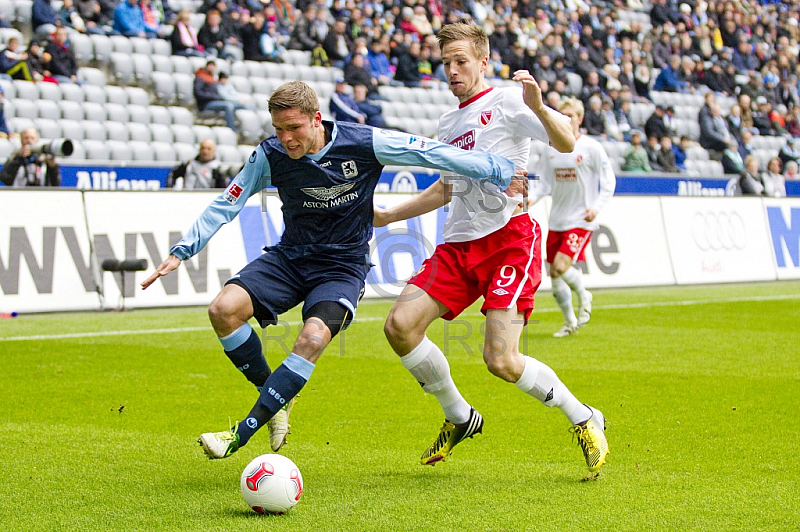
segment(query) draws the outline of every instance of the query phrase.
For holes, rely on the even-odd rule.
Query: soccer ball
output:
[[[241,492],[245,501],[252,509],[261,514],[267,513],[282,514],[286,512],[296,505],[303,493],[303,483],[302,476],[297,466],[289,459],[284,456],[276,454],[265,454],[257,457],[246,466],[241,476],[240,485]]]

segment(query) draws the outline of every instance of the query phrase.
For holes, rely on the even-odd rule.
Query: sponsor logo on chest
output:
[[[449,142],[451,145],[465,150],[471,150],[475,148],[476,137],[475,130],[471,130]]]

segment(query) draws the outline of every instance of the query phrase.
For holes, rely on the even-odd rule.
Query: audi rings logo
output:
[[[718,251],[723,250],[728,251],[745,249],[747,245],[747,235],[745,225],[740,215],[735,212],[707,212],[694,214],[692,232],[695,244],[702,251]]]

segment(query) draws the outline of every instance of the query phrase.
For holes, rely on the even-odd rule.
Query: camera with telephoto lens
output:
[[[70,139],[58,138],[60,139],[41,140],[31,147],[32,154],[37,155],[51,155],[56,157],[69,156],[73,153],[74,149],[73,143]]]

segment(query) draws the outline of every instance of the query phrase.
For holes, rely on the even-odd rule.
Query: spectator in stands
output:
[[[526,65],[526,60],[525,49],[522,42],[516,40],[509,51],[504,52],[503,61],[508,67],[509,73],[524,69]]]
[[[655,81],[653,88],[654,91],[675,92],[683,92],[686,87],[685,82],[680,79],[682,62],[680,56],[672,55],[668,65],[662,69]]]
[[[800,105],[796,105],[792,107],[789,115],[787,118],[787,130],[791,136],[796,137],[800,136]]]
[[[142,10],[138,4],[138,0],[121,0],[114,10],[114,16],[113,29],[121,35],[129,37],[138,37],[147,38],[147,33]]]
[[[348,85],[344,78],[339,78],[335,80],[335,90],[330,97],[329,108],[330,111],[336,121],[353,122],[362,124],[366,123],[367,115],[361,112],[358,105],[355,101],[347,92]]]
[[[308,4],[305,9],[302,16],[296,22],[288,44],[288,49],[307,51],[311,51],[318,43],[312,36],[312,26],[317,14],[317,7],[313,4]]]
[[[0,171],[0,181],[7,186],[19,187],[36,186],[51,186],[58,187],[61,183],[61,176],[60,167],[56,161],[54,156],[34,153],[33,148],[39,141],[39,135],[36,129],[29,128],[21,131],[21,146],[19,150],[9,157]]]
[[[661,105],[657,105],[653,113],[646,122],[644,128],[645,134],[649,137],[653,136],[659,139],[672,133],[665,124],[664,119],[668,107]]]
[[[191,11],[187,10],[183,10],[179,12],[175,26],[170,36],[170,40],[172,47],[172,54],[182,56],[206,57],[207,53],[203,47],[199,42],[197,29],[192,26],[191,21]]]
[[[198,111],[218,111],[223,113],[227,126],[236,132],[235,111],[248,108],[244,104],[225,100],[219,93],[218,82],[215,75],[216,71],[216,65],[215,61],[211,60],[207,62],[205,67],[196,70],[193,91],[197,104]]]
[[[278,33],[277,28],[277,23],[271,20],[266,22],[264,29],[261,33],[259,40],[261,53],[268,59],[265,60],[276,63],[283,63],[286,50],[281,44],[281,37]],[[256,13],[253,18],[255,20],[261,17],[261,13]]]
[[[67,27],[81,33],[86,33],[86,25],[73,1],[74,0],[63,0],[62,7],[58,10],[57,15],[58,25]]]
[[[85,25],[87,34],[103,34],[107,35],[116,33],[112,26],[114,9],[109,2],[101,2],[98,0],[76,0],[76,6]]]
[[[408,47],[406,51],[399,56],[395,77],[396,80],[401,82],[407,87],[421,87],[421,74],[419,68],[420,42],[412,42]]]
[[[742,165],[742,169],[740,172],[739,185],[743,195],[750,196],[760,196],[764,195],[765,186],[759,171],[758,162],[754,156],[749,156]],[[736,173],[734,172],[728,172],[726,169],[726,173]]]
[[[724,119],[721,115],[719,104],[711,103],[709,110],[709,115],[702,117],[700,121],[700,134],[699,139],[700,145],[711,152],[717,152],[712,154],[712,158],[716,155],[716,159],[719,160],[719,153],[727,149],[734,140],[730,134]]]
[[[6,48],[0,54],[0,72],[14,79],[29,81],[33,81],[33,77],[29,66],[27,62],[29,54],[25,51],[20,52],[20,44],[18,38],[13,36],[9,38]]]
[[[33,0],[31,7],[31,25],[36,36],[39,37],[49,36],[55,31],[58,23],[57,12],[51,4],[51,0]]]
[[[220,97],[228,102],[232,102],[235,104],[241,104],[241,109],[257,110],[248,104],[245,96],[238,92],[234,86],[230,82],[228,75],[224,72],[220,72],[218,78],[217,91]]]
[[[270,60],[268,56],[263,53],[261,38],[265,30],[266,19],[262,13],[258,12],[251,17],[248,23],[244,25],[241,31],[244,60],[263,62]]]
[[[687,153],[693,142],[686,136],[681,136],[679,144],[672,144],[672,149],[675,156],[675,160],[676,164],[680,171],[686,171],[685,161],[687,157]]]
[[[787,134],[786,117],[788,113],[786,106],[779,104],[770,111],[768,115],[775,135],[783,135]]]
[[[78,63],[68,41],[67,30],[65,27],[58,27],[52,37],[52,40],[48,43],[44,50],[42,57],[45,69],[45,75],[54,77],[59,83],[69,83],[84,84],[77,78],[78,68]]]
[[[790,139],[781,148],[777,154],[784,166],[790,161],[800,162],[800,140],[796,139]]]
[[[752,140],[753,138],[753,133],[749,130],[743,130],[740,137],[737,140],[735,136],[734,137],[737,142],[738,146],[738,150],[742,158],[742,159],[746,159],[747,156],[752,155],[754,149]]]
[[[658,172],[663,171],[663,167],[658,163],[658,159],[661,148],[661,146],[658,138],[652,135],[647,137],[647,141],[644,147],[648,157],[648,162],[652,170]]]
[[[223,188],[228,187],[227,178],[220,171],[220,162],[216,156],[216,143],[211,139],[203,139],[199,145],[198,156],[171,169],[166,180],[166,186],[177,190],[184,189],[200,189]]]
[[[387,123],[382,113],[382,109],[378,101],[368,100],[368,90],[366,86],[362,84],[354,85],[353,99],[357,105],[358,110],[366,117],[366,124],[372,126],[382,128],[387,128]]]
[[[339,68],[344,68],[346,58],[349,56],[352,47],[352,43],[349,37],[346,33],[346,20],[339,19],[335,22],[325,38],[323,42],[323,47],[332,66]]]
[[[377,80],[373,78],[370,72],[365,65],[365,60],[364,56],[358,53],[353,53],[350,60],[344,70],[344,76],[348,84],[354,87],[361,84],[367,87],[371,98],[378,94]]]
[[[734,79],[727,75],[724,71],[722,63],[717,60],[712,60],[709,64],[704,80],[704,84],[711,90],[725,96],[730,96],[734,94],[735,88],[735,84]]]
[[[605,120],[602,111],[602,99],[598,96],[592,96],[589,100],[589,106],[585,113],[582,127],[586,134],[606,139],[605,128]]]
[[[671,38],[670,34],[666,31],[662,32],[658,41],[653,46],[652,53],[653,63],[656,68],[662,69],[662,70],[668,66],[671,60],[672,53]]]
[[[738,151],[738,143],[732,139],[730,144],[723,152],[721,161],[724,173],[740,175],[745,169],[744,161]]]
[[[394,81],[390,63],[385,51],[384,44],[379,40],[373,40],[370,45],[370,49],[367,56],[367,61],[369,68],[371,77],[375,79],[378,85],[402,85]]]
[[[206,14],[206,19],[204,24],[197,33],[197,41],[209,55],[219,57],[224,59],[243,60],[244,56],[238,37],[233,33],[229,25],[222,24],[222,15],[217,9],[210,9]]]
[[[740,94],[738,97],[738,102],[741,112],[741,129],[754,129],[752,103],[750,96],[746,94]]]
[[[772,110],[772,106],[765,96],[758,96],[756,100],[757,107],[753,112],[753,122],[754,126],[758,131],[760,135],[770,136],[774,136],[776,132],[770,116]]]
[[[656,162],[661,167],[661,171],[668,173],[679,173],[680,169],[677,164],[675,154],[672,148],[673,147],[672,138],[668,135],[664,135],[660,141],[660,149],[657,156]]]
[[[0,138],[6,139],[11,135],[6,122],[5,113],[5,92],[1,84],[0,86]]]
[[[800,179],[800,173],[798,173],[798,162],[794,161],[787,161],[784,166],[784,177],[786,181],[795,181]]]
[[[734,104],[730,109],[728,115],[725,119],[730,134],[738,141],[741,139],[743,129],[742,124],[742,113],[741,108],[738,104]]]
[[[613,100],[609,96],[602,99],[602,107],[601,111],[604,121],[606,138],[609,140],[618,141],[623,141],[623,134],[617,121]]]
[[[766,196],[773,197],[786,197],[785,180],[784,176],[782,173],[782,163],[779,157],[772,157],[767,164],[767,169],[762,173],[761,180],[764,186]]]
[[[584,81],[584,85],[581,91],[581,99],[588,108],[589,99],[593,96],[603,96],[603,91],[600,85],[600,77],[598,71],[593,71],[588,73],[586,80]]]
[[[631,133],[633,129],[633,122],[630,115],[631,109],[631,99],[624,98],[619,101],[619,107],[615,111],[615,118],[624,142],[630,142]]]
[[[652,171],[649,162],[649,158],[647,152],[641,144],[641,137],[642,133],[638,130],[634,130],[631,135],[631,144],[625,151],[623,155],[624,161],[622,168],[623,171],[634,172],[648,172]]]
[[[152,0],[139,0],[139,5],[143,15],[145,31],[147,38],[155,38],[161,36],[162,34],[166,35],[164,27],[164,14],[154,5]]]

